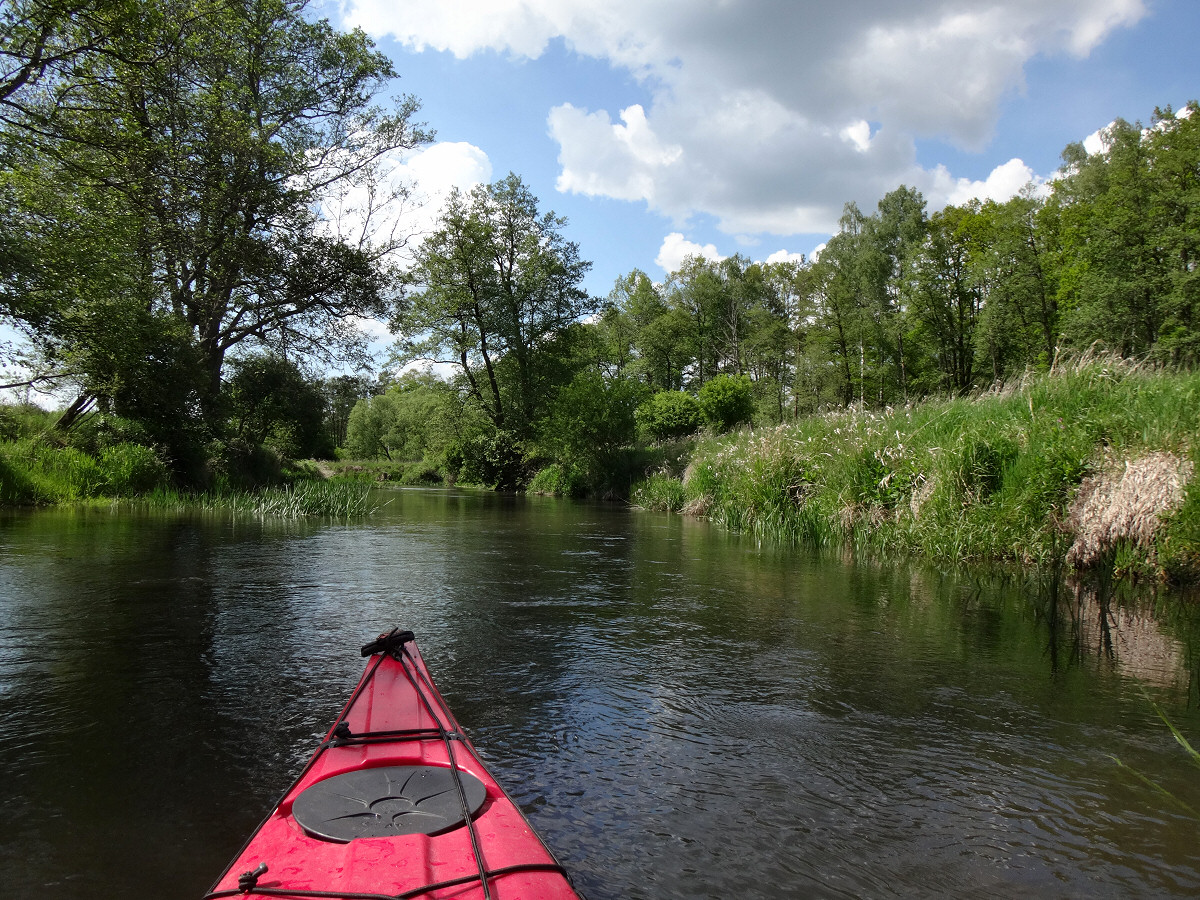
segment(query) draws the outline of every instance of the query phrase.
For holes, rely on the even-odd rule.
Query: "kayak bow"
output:
[[[464,900],[578,900],[566,873],[482,762],[432,682],[411,631],[394,630],[361,648],[363,656],[372,657],[351,697],[299,777],[204,898],[255,896],[341,900],[428,898]]]

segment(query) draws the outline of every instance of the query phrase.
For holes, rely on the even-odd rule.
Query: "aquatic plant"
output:
[[[368,515],[376,509],[370,500],[371,485],[359,482],[341,481],[337,482],[303,481],[290,486],[247,491],[186,493],[169,490],[156,490],[138,499],[137,503],[155,508],[220,512],[264,518],[285,518],[294,519],[312,517],[337,518],[356,518]]]

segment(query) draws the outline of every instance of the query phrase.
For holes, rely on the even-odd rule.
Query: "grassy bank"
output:
[[[142,444],[112,439],[110,435],[80,432],[60,436],[51,430],[54,415],[33,408],[0,407],[0,506],[42,506],[76,503],[130,504],[163,509],[222,511],[238,515],[284,518],[323,517],[359,517],[371,512],[369,498],[370,484],[350,481],[326,482],[312,466],[285,466],[280,458],[260,448],[246,458],[242,479],[217,472],[205,490],[181,490],[173,484],[169,468],[155,450]],[[252,488],[246,486],[261,475],[268,481]]]
[[[1192,476],[1200,459],[1200,374],[1154,371],[1112,359],[1088,359],[981,396],[879,412],[841,411],[781,426],[701,442],[682,480],[656,475],[636,486],[633,500],[641,506],[701,514],[728,528],[800,544],[922,556],[939,561],[998,561],[1040,566],[1061,564],[1192,582],[1200,580],[1200,487]]]

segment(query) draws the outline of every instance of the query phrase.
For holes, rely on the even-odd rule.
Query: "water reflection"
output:
[[[153,886],[155,896],[198,896],[293,776],[351,688],[362,666],[355,649],[373,630],[400,623],[413,628],[447,698],[488,759],[593,900],[624,897],[1066,896],[1193,895],[1200,887],[1194,820],[1113,763],[1114,755],[1200,808],[1196,774],[1149,704],[1156,700],[1189,735],[1200,733],[1193,702],[1196,630],[1184,615],[1165,622],[1143,606],[1042,584],[964,579],[807,556],[713,531],[700,522],[606,506],[467,492],[391,491],[389,506],[370,523],[273,526],[208,518],[53,511],[0,518],[0,762],[11,775],[1,789],[0,862],[15,896],[118,897]]]

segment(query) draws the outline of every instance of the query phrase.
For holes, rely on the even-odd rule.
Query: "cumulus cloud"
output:
[[[408,225],[415,234],[424,234],[431,230],[452,189],[468,191],[477,185],[490,182],[492,178],[492,166],[487,154],[477,146],[464,142],[440,142],[407,154],[397,169],[397,177],[406,178],[416,185],[415,203],[408,215]]]
[[[643,107],[635,104],[619,112],[622,125],[614,125],[607,112],[588,113],[567,103],[551,110],[549,118],[550,132],[562,149],[559,159],[562,169],[556,185],[560,191],[605,196],[616,199],[653,201],[656,180],[664,170],[676,163],[682,155],[682,147],[664,143],[648,125]]]
[[[330,234],[351,242],[380,247],[399,242],[393,258],[401,265],[408,265],[424,236],[432,231],[452,189],[466,191],[492,179],[492,166],[486,154],[479,148],[466,142],[440,142],[411,151],[400,152],[381,161],[378,181],[344,185],[321,200],[322,227]],[[385,322],[356,316],[348,322],[367,338],[370,352],[378,358],[384,354],[392,337]]]
[[[643,202],[682,225],[696,214],[709,215],[727,234],[788,234],[833,231],[845,200],[869,205],[900,183],[919,186],[934,205],[973,191],[1001,192],[1018,173],[1016,164],[978,186],[917,164],[916,139],[937,138],[972,151],[984,147],[991,137],[1003,98],[1024,88],[1024,66],[1035,57],[1062,54],[1084,57],[1115,30],[1132,25],[1146,14],[1146,0],[851,0],[838,4],[801,3],[796,0],[733,0],[705,5],[684,0],[462,0],[343,0],[346,21],[376,35],[389,34],[415,51],[430,47],[462,57],[485,50],[520,58],[537,58],[552,41],[631,73],[651,95],[651,103],[614,109],[583,109],[566,97],[547,114],[550,133],[559,146],[559,190]]]
[[[992,170],[986,179],[981,181],[962,178],[953,178],[945,168],[940,166],[933,173],[932,192],[938,201],[937,206],[948,204],[961,205],[971,200],[1005,202],[1032,184],[1034,191],[1043,189],[1046,182],[1019,158],[1014,158]]]
[[[789,262],[802,263],[806,260],[805,254],[782,249],[768,255],[765,261],[770,264]]]
[[[1094,155],[1102,152],[1105,148],[1105,131],[1114,123],[1111,123],[1103,129],[1099,129],[1085,137],[1082,142],[1084,148],[1089,155]]]
[[[322,197],[321,208],[325,230],[349,242],[378,246],[405,240],[405,250],[410,250],[431,230],[452,188],[465,191],[491,180],[492,170],[490,160],[480,148],[465,142],[439,142],[416,150],[399,152],[381,161],[377,178],[339,185],[337,191]]]
[[[724,258],[713,244],[700,245],[685,238],[684,234],[677,232],[673,232],[665,236],[655,261],[665,272],[673,272],[679,269],[688,257],[699,257],[716,262]]]

